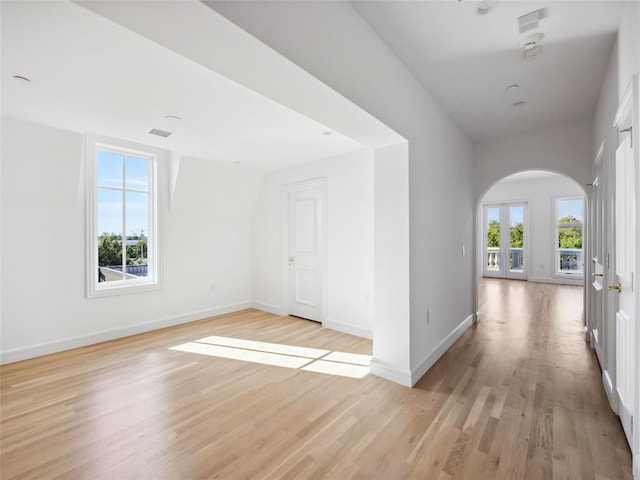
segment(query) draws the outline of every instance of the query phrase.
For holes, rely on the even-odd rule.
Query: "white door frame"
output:
[[[321,188],[321,211],[320,215],[321,229],[321,236],[319,244],[319,251],[321,299],[321,323],[325,323],[327,316],[327,293],[328,289],[327,284],[327,181],[325,177],[306,181],[282,185],[282,191],[281,204],[283,221],[282,224],[282,250],[281,254],[282,276],[281,282],[282,286],[282,313],[286,316],[290,314],[290,305],[289,300],[290,290],[289,261],[289,193],[299,191],[317,188]]]
[[[640,99],[638,91],[638,74],[632,77],[614,118],[614,127],[619,133],[616,143],[616,149],[626,137],[633,145],[633,155],[634,175],[633,184],[635,192],[635,236],[636,240],[635,251],[635,272],[640,272],[640,249],[637,244],[640,237],[640,149],[640,111]],[[638,323],[640,316],[640,289],[635,281],[634,291],[635,341],[635,359],[631,359],[635,364],[636,378],[634,392],[634,416],[635,414],[632,442],[633,469],[635,478],[640,478],[640,429],[638,425],[638,418],[640,411],[640,381],[637,381],[637,375],[640,370],[640,327]],[[632,127],[629,136],[623,133],[628,127]],[[616,373],[616,382],[618,376]]]

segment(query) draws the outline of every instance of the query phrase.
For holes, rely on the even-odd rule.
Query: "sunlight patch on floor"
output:
[[[235,338],[215,336],[210,336],[197,340],[195,342],[226,346],[244,349],[296,356],[310,358],[319,358],[327,355],[331,351],[280,344],[269,343]]]
[[[172,350],[261,364],[340,376],[362,379],[369,374],[369,363],[372,356],[345,352],[340,352],[281,344],[254,341],[229,337],[210,336],[195,341],[182,344],[169,348]]]

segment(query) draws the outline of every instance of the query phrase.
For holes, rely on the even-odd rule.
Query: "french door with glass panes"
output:
[[[522,279],[526,279],[526,204],[522,203],[515,204],[484,205],[483,209],[484,215],[483,244],[483,276],[488,277]]]

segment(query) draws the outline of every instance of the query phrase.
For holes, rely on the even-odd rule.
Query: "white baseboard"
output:
[[[415,385],[420,379],[436,362],[474,322],[475,315],[471,314],[462,322],[429,353],[411,370],[411,386]]]
[[[369,339],[373,339],[373,331],[371,330],[360,327],[347,324],[336,320],[331,319],[327,319],[322,322],[323,327],[345,333],[360,337]]]
[[[408,387],[412,387],[411,378],[411,371],[383,361],[373,358],[370,363],[370,371],[372,374],[395,383]]]
[[[565,285],[571,285],[584,286],[584,279],[565,278],[539,277],[532,277],[528,279],[528,281],[534,283],[560,284]]]
[[[0,356],[0,364],[6,364],[41,356],[81,347],[160,329],[237,311],[253,307],[251,302],[244,302],[235,304],[227,305],[181,315],[154,320],[125,327],[101,331],[93,333],[15,349],[2,352]]]
[[[603,386],[609,402],[610,406],[615,413],[618,414],[618,408],[617,393],[614,391],[612,381],[608,371],[603,369],[602,374],[602,380]]]
[[[594,347],[596,354],[596,356],[598,360],[601,367],[602,369],[604,365],[603,356],[604,353],[600,344],[596,342],[597,343],[593,343],[594,340],[592,336],[592,343],[591,343]]]
[[[254,301],[252,304],[253,308],[270,313],[277,315],[283,316],[284,314],[282,306],[267,303],[265,302],[258,302]]]

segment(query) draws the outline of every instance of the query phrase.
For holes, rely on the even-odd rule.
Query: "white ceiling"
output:
[[[123,28],[126,19],[153,2],[91,2],[84,7],[68,2],[1,2],[2,114],[80,132],[90,131],[167,148],[185,155],[242,164],[270,170],[362,149],[363,145],[335,131],[330,137],[321,133],[329,128],[221,75],[198,60],[161,44],[174,33],[163,29],[162,38],[141,32],[143,26]],[[541,2],[501,1],[492,13],[482,16],[475,14],[476,1],[358,1],[351,4],[404,62],[474,141],[483,140],[565,122],[589,119],[593,114],[624,2],[604,1]],[[516,17],[541,7],[548,10],[538,29],[544,34],[542,55],[532,61],[523,60]],[[151,126],[175,132],[168,140],[150,136],[145,133]],[[196,2],[185,2],[198,15],[218,15]],[[34,81],[26,85],[12,79],[13,75],[26,75]],[[521,86],[515,95],[505,93],[505,87],[515,82]],[[116,23],[108,20],[107,11],[125,16]],[[182,122],[165,120],[164,115],[180,115]],[[165,3],[166,9],[179,8],[180,2]],[[158,19],[148,14],[143,19],[148,24]],[[105,10],[100,15],[90,11],[93,6]],[[516,100],[526,101],[523,107],[512,107]],[[214,53],[233,51],[235,44]],[[183,22],[197,21],[185,13]],[[161,13],[155,4],[149,13]],[[345,111],[340,110],[339,118],[346,118]]]
[[[361,144],[336,132],[325,136],[326,127],[163,47],[77,5],[65,2],[12,2],[2,1],[2,115],[31,121],[79,132],[89,131],[170,149],[184,155],[227,162],[236,162],[266,170],[276,169],[307,161],[335,156],[364,148]],[[171,137],[165,139],[145,134],[152,126],[174,132]],[[28,76],[33,82],[27,84],[13,79],[14,75]],[[182,121],[166,120],[165,115],[178,115]]]
[[[474,12],[479,1],[353,1],[352,5],[475,142],[556,124],[592,118],[625,2],[609,1],[500,1],[492,12],[481,16]],[[533,60],[524,60],[520,45],[524,38],[532,32],[543,32],[542,54]],[[518,16],[544,8],[548,16],[540,21],[538,29],[523,35],[518,34]],[[505,88],[512,84],[520,84],[517,94],[506,93]],[[511,105],[517,101],[526,101],[525,105],[517,107]]]

